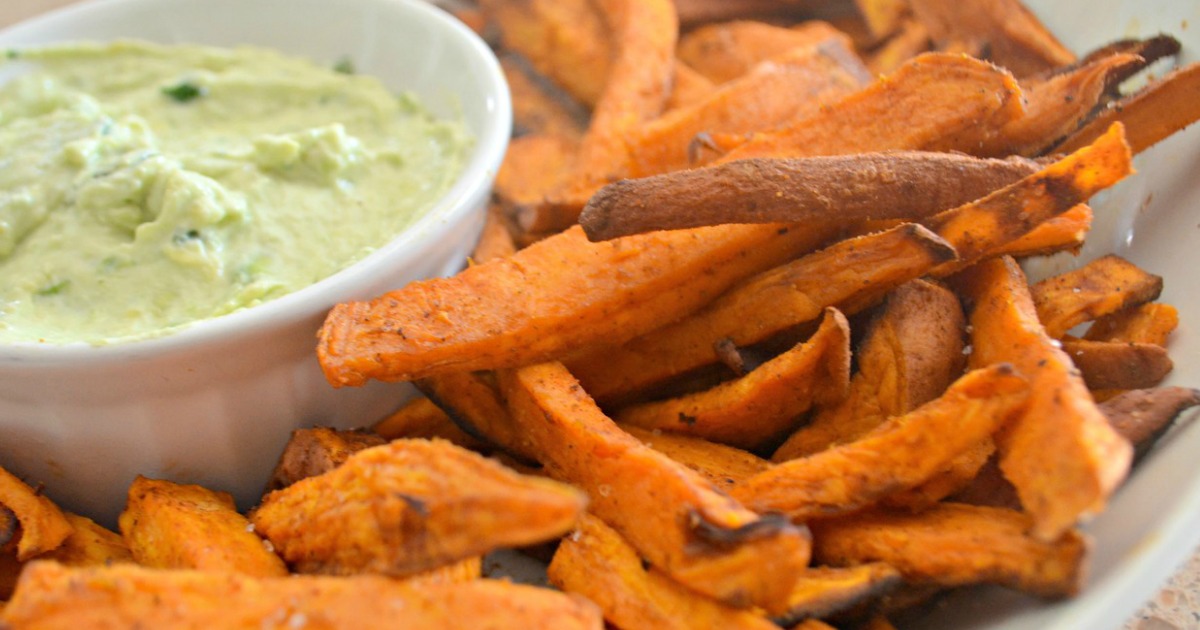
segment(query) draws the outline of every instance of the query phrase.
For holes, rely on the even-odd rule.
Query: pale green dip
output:
[[[372,77],[350,75],[259,48],[222,49],[119,42],[8,52],[9,59],[35,68],[0,87],[0,342],[22,341],[107,343],[160,335],[182,326],[264,302],[319,281],[377,249],[423,214],[457,179],[470,140],[461,122],[436,120],[409,96],[394,94]]]

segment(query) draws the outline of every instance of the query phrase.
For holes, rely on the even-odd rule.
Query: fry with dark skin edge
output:
[[[1171,425],[1173,420],[1186,409],[1200,405],[1200,390],[1181,387],[1162,387],[1127,391],[1099,404],[1099,408],[1117,432],[1135,445],[1135,460],[1145,455],[1158,439]]]
[[[797,522],[849,513],[872,504],[892,493],[914,487],[928,480],[956,457],[992,434],[1022,410],[1028,395],[1028,384],[1009,367],[1002,364],[969,373],[958,380],[941,396],[907,414],[889,419],[862,438],[809,456],[780,463],[734,487],[733,496],[755,511],[782,513]]]
[[[602,240],[654,230],[675,229],[730,223],[818,222],[893,219],[914,221],[971,202],[1038,171],[1041,165],[1030,159],[981,159],[959,154],[908,151],[800,158],[752,159],[637,179],[622,180],[602,188],[589,201],[579,219],[591,240]]]
[[[607,621],[617,627],[689,630],[697,628],[713,628],[751,630],[774,630],[778,627],[759,613],[730,606],[691,591],[654,568],[645,566],[635,549],[616,531],[595,516],[587,515],[581,519],[576,531],[563,538],[546,572],[550,583],[565,592],[580,594],[599,605]]]
[[[746,133],[769,130],[797,118],[815,113],[820,107],[859,89],[872,79],[848,47],[838,52],[824,47],[819,49],[798,48],[764,62],[745,75],[718,87],[703,100],[688,107],[669,112],[645,124],[632,136],[630,176],[637,177],[685,169],[690,165],[689,149],[694,138],[701,133]]]
[[[826,313],[816,333],[807,341],[788,350],[740,378],[720,384],[710,389],[674,398],[627,406],[617,411],[613,417],[619,423],[701,437],[746,450],[757,450],[787,434],[813,404],[832,404],[844,398],[849,384],[850,356],[850,327],[841,313],[831,307]]]
[[[908,223],[888,231],[845,240],[747,280],[686,319],[654,331],[618,347],[604,345],[567,359],[567,365],[593,397],[607,404],[631,397],[672,377],[719,361],[714,343],[726,338],[737,346],[747,346],[802,323],[815,320],[828,306],[837,306],[849,315],[843,303],[865,293],[881,293],[923,274],[954,255],[953,248],[924,228]]]
[[[922,224],[934,231],[952,245],[958,254],[957,259],[944,263],[930,273],[935,276],[945,276],[987,256],[991,256],[1047,219],[1061,214],[1133,173],[1130,150],[1124,139],[1123,126],[1116,124],[1093,143],[1048,165],[1040,171],[983,198],[923,220]]]
[[[379,435],[365,431],[341,430],[325,427],[293,430],[267,485],[268,492],[284,488],[301,479],[321,474],[340,465],[355,452],[385,443],[385,439]]]
[[[720,163],[755,157],[804,157],[892,150],[969,151],[973,147],[1024,113],[1018,84],[1006,71],[981,61],[958,55],[926,53],[906,62],[892,74],[808,117],[780,130],[753,134],[749,138],[740,135],[712,134],[704,144],[711,150],[697,153],[696,166],[709,162]]]
[[[0,467],[0,505],[11,511],[20,525],[20,535],[16,544],[16,559],[23,562],[43,553],[51,551],[63,543],[72,534],[73,529],[63,512],[50,500],[4,469]]]
[[[46,630],[89,628],[153,628],[161,630],[201,630],[212,627],[233,630],[286,630],[295,626],[379,630],[396,628],[398,615],[406,629],[421,630],[467,629],[476,630],[601,630],[604,624],[597,608],[586,600],[547,589],[496,580],[478,580],[454,584],[411,585],[379,576],[294,576],[259,579],[235,573],[180,570],[153,570],[130,564],[101,568],[68,568],[53,562],[39,561],[27,566],[14,596],[0,615],[0,622],[15,628]]]
[[[1053,150],[1059,152],[1071,151],[1090,143],[1113,123],[1120,122],[1128,128],[1128,141],[1134,153],[1139,153],[1197,121],[1200,117],[1200,63],[1193,63],[1173,71],[1143,88],[1137,92],[1114,103],[1072,134]]]
[[[1038,319],[1023,271],[1008,257],[981,262],[954,278],[953,286],[968,305],[973,351],[968,360],[972,368],[1006,361],[1030,379],[1032,390],[1027,410],[996,436],[1002,470],[1018,491],[1023,508],[1032,516],[1033,537],[1042,541],[1054,541],[1081,520],[1099,512],[1128,473],[1132,452],[1129,442],[1114,431],[1096,405],[1069,358],[1046,333]]]
[[[986,583],[997,584],[1045,598],[1059,598],[1076,594],[1082,586],[1089,541],[1076,530],[1068,530],[1052,541],[1042,542],[1027,534],[1033,522],[1028,515],[1013,510],[951,503],[941,503],[917,514],[877,510],[813,523],[815,560],[838,567],[871,562],[884,562],[899,570],[907,582],[948,587]]]
[[[536,462],[536,457],[522,441],[494,384],[484,377],[486,373],[458,372],[445,374],[418,380],[414,384],[448,416],[454,424],[471,437],[490,446],[498,447],[527,462]]]
[[[553,136],[578,141],[586,128],[588,112],[556,85],[535,70],[526,58],[516,52],[500,56],[500,63],[509,87],[513,108],[513,136],[517,138],[532,134]]]
[[[548,475],[586,489],[591,500],[590,511],[622,534],[643,558],[689,588],[731,605],[772,608],[785,601],[800,570],[808,564],[808,533],[803,527],[791,525],[781,518],[759,516],[716,489],[697,473],[650,448],[621,430],[605,416],[561,364],[547,363],[499,373],[501,386],[521,439],[529,445],[520,450],[536,453]]]
[[[519,475],[495,462],[444,441],[398,440],[359,452],[337,468],[269,494],[250,516],[256,530],[269,541],[295,572],[346,575],[365,572],[404,577],[504,547],[539,543],[570,530],[588,502],[580,491],[549,479]]]
[[[1145,303],[1097,318],[1084,334],[1084,340],[1136,343],[1146,343],[1165,346],[1172,331],[1178,326],[1179,318],[1177,309],[1169,304],[1157,303]]]
[[[282,560],[266,546],[245,517],[237,511],[232,496],[196,485],[180,484],[138,476],[129,488],[127,505],[119,517],[120,530],[134,560],[141,566],[164,569],[194,569],[206,571],[235,572],[257,577],[287,576],[288,571]]]
[[[823,230],[789,230],[781,226],[731,226],[650,234],[598,244],[589,243],[578,227],[531,245],[509,257],[471,266],[453,277],[416,282],[367,302],[347,302],[332,308],[320,333],[318,357],[329,381],[336,386],[360,385],[370,378],[388,381],[419,379],[433,374],[517,366],[551,358],[590,344],[619,342],[656,328],[704,305],[739,280],[809,251],[829,237]]]
[[[890,293],[881,309],[868,325],[867,330],[856,351],[857,371],[851,380],[849,396],[838,404],[820,409],[808,423],[793,433],[772,455],[772,461],[779,462],[814,454],[828,448],[860,438],[889,417],[902,415],[939,396],[962,372],[965,365],[964,347],[965,317],[956,295],[941,286],[922,280],[915,280],[898,287]]]
[[[1068,337],[1062,340],[1062,349],[1072,360],[1088,388],[1094,390],[1117,389],[1143,389],[1157,386],[1174,367],[1165,347],[1159,345],[1142,343],[1096,341]]]
[[[1048,219],[1020,237],[993,251],[994,255],[1008,255],[1017,258],[1046,255],[1062,252],[1077,254],[1084,244],[1085,239],[1091,228],[1094,216],[1092,208],[1086,204],[1079,204],[1059,215]]]
[[[984,0],[980,2],[966,3],[950,0],[910,0],[909,4],[916,18],[924,24],[935,42],[969,42],[987,51],[992,61],[1007,68],[1019,77],[1029,76],[1075,62],[1075,55],[1054,37],[1028,9],[1017,0]]]
[[[487,444],[468,434],[460,428],[448,414],[429,398],[420,396],[411,400],[399,409],[372,426],[371,430],[387,441],[404,438],[444,439],[469,450],[483,451],[487,450]]]
[[[815,566],[805,570],[793,591],[785,611],[768,611],[777,625],[788,627],[804,619],[826,618],[883,596],[901,583],[899,572],[885,563],[865,563],[856,566],[848,567]]]
[[[1117,255],[1107,255],[1094,260],[1079,268],[1043,280],[1031,286],[1030,290],[1039,319],[1050,338],[1061,338],[1076,325],[1157,299],[1162,290],[1162,277],[1147,272]]]

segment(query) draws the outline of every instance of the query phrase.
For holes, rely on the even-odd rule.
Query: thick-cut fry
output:
[[[69,566],[103,566],[124,562],[133,562],[133,556],[127,544],[120,535],[103,527],[86,517],[67,512],[65,515],[75,531],[56,549],[39,557],[39,559],[53,560]]]
[[[705,146],[711,150],[696,153],[699,162],[726,162],[754,157],[797,157],[893,150],[970,151],[975,146],[1024,113],[1019,86],[1009,73],[984,62],[958,55],[925,53],[907,62],[890,75],[810,116],[778,131],[753,134],[749,137],[713,134]]]
[[[604,243],[589,243],[581,229],[575,228],[527,247],[510,257],[472,266],[453,277],[413,283],[370,301],[345,303],[332,309],[321,332],[317,355],[330,382],[336,385],[360,385],[370,378],[392,381],[421,378],[432,374],[523,365],[598,343],[618,343],[663,325],[701,306],[739,280],[817,246],[828,237],[822,230],[789,230],[776,225],[720,227],[650,234]]]
[[[671,89],[663,108],[667,112],[686,107],[690,107],[705,100],[715,91],[717,86],[711,81],[684,63],[676,59],[673,70]]]
[[[874,511],[813,523],[815,559],[819,562],[836,566],[856,565],[866,562],[884,562],[898,569],[906,581],[950,587],[983,583],[999,584],[1043,597],[1053,598],[1073,595],[1079,591],[1084,577],[1088,540],[1075,530],[1068,530],[1051,542],[1042,542],[1028,535],[1027,531],[1033,524],[1030,516],[1013,510],[949,503],[942,503],[918,514]]]
[[[383,444],[386,440],[378,434],[364,431],[341,430],[325,427],[293,430],[267,485],[268,491],[284,488],[301,479],[321,474],[340,465],[353,454],[363,449]]]
[[[1034,284],[1030,289],[1039,320],[1050,338],[1060,338],[1076,325],[1131,307],[1157,299],[1162,289],[1162,278],[1144,271],[1135,265],[1116,255],[1107,255],[1092,261],[1080,268],[1051,277]]]
[[[1029,232],[1042,221],[1065,212],[1100,191],[1111,186],[1133,172],[1129,147],[1124,141],[1123,128],[1118,123],[1094,143],[1062,158],[1034,174],[978,200],[934,216],[921,222],[952,245],[959,256],[932,271],[933,275],[944,276],[986,256],[991,256],[1017,238]]]
[[[759,613],[730,606],[693,592],[652,567],[645,566],[635,549],[616,531],[594,516],[588,515],[581,519],[578,528],[560,543],[547,570],[550,583],[566,592],[580,594],[599,605],[607,621],[619,628],[643,628],[689,630],[701,628],[759,630],[773,630],[778,627]]]
[[[23,562],[58,547],[73,532],[73,528],[63,513],[52,501],[29,486],[5,469],[0,468],[0,507],[6,508],[14,514],[20,526],[20,535],[16,545],[16,559]]]
[[[1131,68],[1142,68],[1146,64],[1142,58],[1132,54],[1113,54],[1093,61],[1069,72],[1057,74],[1043,81],[1022,87],[1026,102],[1026,115],[1007,124],[994,136],[972,150],[973,154],[982,156],[1039,155],[1078,128],[1081,123],[1101,105],[1118,80],[1123,79]]]
[[[966,204],[1039,171],[1039,163],[1027,159],[987,160],[958,154],[906,151],[802,158],[751,159],[638,179],[623,180],[602,188],[589,201],[579,219],[590,239],[600,240],[660,229],[674,229],[731,223],[815,222],[834,221],[844,224],[856,221],[890,219],[915,221]]]
[[[782,124],[816,112],[820,107],[855,91],[871,81],[866,69],[848,48],[821,47],[793,49],[758,66],[746,75],[722,85],[702,101],[689,107],[672,111],[644,125],[632,138],[630,176],[637,177],[683,169],[690,165],[689,150],[698,133],[745,133],[770,130]]]
[[[1027,410],[997,436],[1002,471],[1017,489],[1024,509],[1033,517],[1033,537],[1044,541],[1055,540],[1082,519],[1098,513],[1128,472],[1132,451],[1129,442],[1116,433],[1096,406],[1069,359],[1040,325],[1023,272],[1010,257],[981,262],[957,277],[956,288],[971,306],[970,314],[972,353],[968,361],[973,367],[1008,361],[1031,380],[1032,392]]]
[[[588,128],[581,140],[565,184],[543,203],[521,208],[517,218],[519,225],[528,232],[563,229],[575,222],[586,198],[605,184],[629,174],[631,158],[628,138],[645,123],[661,114],[666,103],[674,64],[674,51],[678,30],[678,23],[672,0],[595,0],[603,11],[612,33],[614,56],[604,91],[594,108]]]
[[[502,258],[512,255],[517,249],[515,242],[500,209],[497,205],[493,204],[489,206],[482,232],[469,258],[470,263],[477,264],[495,258]]]
[[[714,344],[726,338],[737,346],[747,346],[802,323],[815,320],[827,306],[836,306],[851,315],[842,304],[864,294],[880,294],[920,275],[955,255],[952,249],[926,229],[910,224],[884,232],[847,240],[747,280],[690,317],[616,347],[604,346],[566,361],[592,397],[605,402],[631,397],[665,380],[718,361]]]
[[[544,135],[564,138],[578,141],[586,128],[588,114],[585,110],[533,68],[527,59],[518,54],[512,53],[500,56],[501,66],[509,86],[513,109],[513,136],[518,138],[528,135]]]
[[[449,564],[440,566],[402,579],[409,586],[418,586],[432,584],[441,584],[460,583],[480,579],[482,575],[482,568],[483,560],[482,556],[476,556]]]
[[[778,462],[813,454],[833,446],[858,439],[889,417],[905,414],[939,396],[962,372],[965,365],[964,346],[965,318],[957,297],[945,288],[926,281],[918,280],[901,285],[889,294],[882,309],[871,322],[856,354],[858,370],[851,381],[849,396],[840,404],[822,409],[807,424],[796,431],[775,451],[771,460]]]
[[[521,208],[542,204],[547,196],[566,183],[567,171],[563,166],[570,163],[578,148],[578,140],[569,137],[550,134],[528,134],[511,140],[504,159],[497,173],[493,193],[499,204],[510,215],[521,212]]]
[[[1170,333],[1178,326],[1179,318],[1177,309],[1169,304],[1157,303],[1146,303],[1097,318],[1084,334],[1084,340],[1136,343],[1146,343],[1165,346]]]
[[[462,447],[479,451],[486,449],[486,444],[462,430],[445,411],[427,397],[416,397],[395,412],[372,426],[371,431],[388,441],[403,438],[443,439]]]
[[[119,518],[120,530],[135,561],[142,566],[169,569],[195,569],[207,571],[237,572],[256,577],[282,576],[288,573],[283,561],[265,545],[263,540],[255,533],[248,520],[238,512],[231,496],[195,485],[181,484],[138,476],[129,488],[127,505]]]
[[[684,465],[698,473],[719,489],[728,493],[734,485],[770,467],[769,462],[746,451],[696,437],[649,430],[633,426],[622,426],[624,430],[655,450]]]
[[[367,572],[403,577],[500,548],[535,543],[557,537],[572,527],[588,502],[580,491],[549,479],[519,475],[495,462],[444,441],[400,440],[358,452],[337,468],[267,495],[251,517],[257,531],[267,538],[296,572],[342,575]]]
[[[909,4],[915,16],[926,26],[935,42],[968,42],[988,52],[991,59],[1020,77],[1032,75],[1075,62],[1075,55],[1055,38],[1019,0],[985,0],[967,3],[956,0],[910,0]]]
[[[1157,386],[1173,368],[1173,363],[1164,346],[1142,343],[1096,341],[1072,338],[1064,338],[1061,347],[1078,369],[1089,389],[1097,390],[1112,389],[1142,389]]]
[[[1163,387],[1151,389],[1130,390],[1101,403],[1099,407],[1115,430],[1135,446],[1135,459],[1144,456],[1177,416],[1185,409],[1200,405],[1200,390],[1181,387]]]
[[[776,441],[789,432],[813,404],[834,404],[844,398],[849,384],[850,358],[850,327],[841,313],[831,307],[826,314],[816,333],[807,341],[781,354],[742,377],[707,390],[670,399],[633,405],[620,409],[613,418],[620,423],[701,437],[748,450],[756,450]]]
[[[676,54],[680,60],[713,82],[719,84],[731,81],[749,73],[761,63],[791,52],[816,51],[829,45],[845,50],[853,50],[853,44],[846,35],[828,23],[817,21],[807,21],[794,28],[785,28],[758,21],[738,20],[707,25],[690,31],[680,38]]]
[[[903,416],[892,418],[862,438],[803,458],[786,461],[735,486],[732,495],[758,512],[780,512],[797,521],[848,513],[872,504],[892,493],[914,487],[926,481],[962,453],[991,435],[1022,409],[1028,394],[1028,384],[1008,366],[998,365],[963,376],[940,397]]]
[[[416,381],[415,385],[449,417],[451,421],[471,437],[486,444],[500,447],[510,454],[531,462],[536,461],[534,455],[527,450],[522,450],[522,443],[514,428],[504,403],[496,389],[493,381],[485,377],[485,373],[467,372],[459,372],[440,375]]]
[[[781,518],[762,517],[744,507],[706,482],[701,476],[625,433],[604,416],[562,364],[547,363],[501,373],[501,386],[522,439],[534,447],[525,449],[536,453],[549,475],[586,489],[591,499],[590,511],[622,534],[643,558],[693,590],[737,606],[756,605],[770,609],[786,599],[800,570],[808,564],[808,533],[801,527],[793,526]]]
[[[592,0],[529,0],[518,2],[503,0],[481,0],[480,6],[488,20],[499,28],[504,48],[522,55],[540,73],[585,105],[592,106],[599,101],[610,73],[612,44],[605,19]]]
[[[324,576],[294,576],[260,579],[236,573],[177,570],[154,570],[132,565],[116,565],[104,568],[72,568],[40,560],[27,567],[14,596],[0,615],[0,621],[13,627],[34,630],[68,630],[82,628],[154,628],[160,630],[219,628],[233,630],[282,630],[298,627],[351,628],[366,630],[393,630],[401,618],[404,628],[415,630],[479,629],[500,630],[600,630],[604,627],[598,609],[587,600],[548,589],[495,580],[476,580],[464,583],[411,586],[399,581],[375,576],[330,577]]]

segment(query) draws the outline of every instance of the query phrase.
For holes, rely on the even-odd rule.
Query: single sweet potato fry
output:
[[[759,223],[792,222],[807,224],[824,221],[846,222],[888,219],[916,221],[971,202],[1039,171],[1039,163],[1025,159],[981,159],[959,154],[910,151],[801,158],[758,158],[613,183],[599,190],[586,205],[579,220],[591,240],[601,240],[654,230],[687,228],[730,223]]]
[[[514,239],[500,208],[495,204],[490,204],[488,210],[483,229],[477,242],[469,258],[469,264],[477,264],[496,258],[502,258],[512,255],[517,249]]]
[[[985,583],[998,584],[1042,597],[1055,598],[1076,594],[1081,587],[1089,544],[1087,538],[1075,530],[1068,530],[1051,542],[1043,542],[1027,535],[1033,521],[1028,515],[1012,510],[943,502],[919,514],[872,511],[813,523],[815,559],[819,562],[836,566],[856,565],[866,562],[885,562],[898,570],[909,583],[930,583],[945,587]]]
[[[406,584],[412,586],[459,583],[480,579],[482,575],[483,556],[476,556],[441,566],[401,579]]]
[[[828,232],[765,226],[730,226],[650,234],[602,243],[590,243],[579,227],[534,244],[509,257],[472,266],[450,278],[417,282],[369,301],[344,303],[332,309],[321,331],[317,354],[327,377],[334,385],[360,385],[370,378],[389,381],[418,379],[432,374],[516,366],[543,360],[595,343],[619,343],[679,318],[703,305],[737,281],[805,252],[826,240]]]
[[[875,75],[887,75],[892,73],[905,62],[918,55],[931,50],[932,43],[927,29],[917,20],[910,18],[903,19],[896,32],[879,46],[865,54],[865,60],[870,71]]]
[[[1178,325],[1179,318],[1177,309],[1172,305],[1153,302],[1142,304],[1097,318],[1084,334],[1084,339],[1099,341],[1157,344],[1164,347],[1170,334]]]
[[[547,363],[499,373],[502,390],[522,439],[527,440],[550,476],[573,484],[589,492],[591,512],[617,530],[650,563],[693,590],[738,607],[753,605],[771,608],[785,600],[800,570],[808,564],[808,533],[803,527],[791,525],[781,518],[758,516],[715,488],[699,474],[661,454],[620,429],[606,417],[561,364]]]
[[[525,0],[518,2],[503,0],[481,0],[480,6],[488,21],[498,27],[504,49],[521,54],[540,73],[589,108],[599,102],[611,70],[612,39],[604,16],[592,0]]]
[[[1026,115],[1005,124],[996,135],[989,138],[980,146],[971,150],[973,154],[982,156],[1039,155],[1074,131],[1095,111],[1100,108],[1118,80],[1125,78],[1131,68],[1142,68],[1146,64],[1142,58],[1131,54],[1120,53],[1097,59],[1065,73],[1060,73],[1031,85],[1021,84],[1026,101]]]
[[[779,626],[790,627],[802,620],[813,618],[823,618],[840,613],[881,597],[900,585],[901,579],[898,571],[884,563],[866,563],[850,567],[838,567],[818,566],[806,569],[794,588],[785,611],[767,611]]]
[[[928,480],[959,455],[990,436],[1021,411],[1028,396],[1028,384],[1008,366],[998,365],[969,373],[958,380],[940,397],[907,414],[890,419],[862,438],[809,456],[780,463],[734,487],[732,495],[755,511],[784,513],[796,522],[848,513],[870,505],[895,492],[912,488]]]
[[[72,526],[74,531],[59,547],[48,553],[40,555],[39,559],[54,560],[67,566],[105,566],[116,563],[133,562],[133,556],[127,544],[120,535],[99,525],[87,517],[68,512],[64,514]]]
[[[1027,410],[996,436],[1002,471],[1017,489],[1023,506],[1032,518],[1034,538],[1044,541],[1055,540],[1082,519],[1099,512],[1128,473],[1132,452],[1129,442],[1113,430],[1092,399],[1069,358],[1046,333],[1040,323],[1022,270],[1010,257],[983,261],[963,272],[955,281],[955,288],[969,305],[972,351],[968,361],[973,368],[1006,361],[1031,380],[1032,392]]]
[[[537,461],[514,427],[504,402],[497,391],[493,381],[480,372],[457,372],[416,380],[415,385],[447,415],[453,423],[469,436],[487,445],[497,447],[518,458],[531,462]]]
[[[541,133],[531,133],[512,139],[497,174],[493,192],[498,204],[503,208],[507,218],[523,212],[522,208],[543,204],[546,197],[561,187],[567,181],[568,171],[563,165],[569,164],[578,150],[578,140],[567,136]]]
[[[293,430],[267,485],[268,491],[284,488],[301,479],[321,474],[339,466],[349,457],[358,451],[385,443],[385,438],[372,432],[349,430],[341,430],[325,427],[306,428]]]
[[[488,445],[463,431],[446,412],[430,399],[426,397],[416,397],[387,417],[381,420],[371,427],[371,431],[388,441],[405,438],[443,439],[469,450],[485,450]]]
[[[642,403],[621,408],[613,417],[618,423],[700,437],[747,450],[756,450],[777,440],[791,430],[813,404],[833,404],[845,397],[849,382],[850,360],[850,330],[844,316],[831,307],[811,338],[774,358],[744,376],[703,391],[665,400]]]
[[[681,61],[676,59],[674,65],[670,92],[664,105],[663,112],[670,112],[677,109],[692,106],[707,99],[715,91],[717,86],[707,78]]]
[[[1017,258],[1046,255],[1061,252],[1078,253],[1092,225],[1094,214],[1092,208],[1086,204],[1078,204],[1062,214],[1050,218],[1035,227],[1024,235],[993,251],[993,255],[1007,255]]]
[[[1122,122],[1127,127],[1129,143],[1134,153],[1140,153],[1151,146],[1200,119],[1200,63],[1194,63],[1175,70],[1152,82],[1137,92],[1114,103],[1077,130],[1053,150],[1059,152],[1074,151],[1079,147],[1089,144],[1115,122]]]
[[[704,146],[710,150],[696,152],[697,165],[707,162],[721,163],[754,157],[798,157],[892,150],[970,151],[982,141],[1024,113],[1019,86],[1010,74],[988,63],[960,55],[926,53],[909,60],[893,73],[807,117],[777,131],[749,135],[712,134]]]
[[[1096,341],[1068,337],[1062,340],[1062,349],[1070,357],[1089,389],[1097,390],[1112,389],[1143,389],[1157,386],[1173,368],[1173,363],[1164,346],[1143,343]]]
[[[586,128],[588,112],[546,77],[537,72],[526,58],[516,53],[509,53],[500,55],[500,63],[509,87],[513,109],[513,137],[518,138],[528,135],[541,135],[565,138],[577,142]]]
[[[866,69],[845,44],[835,40],[840,49],[829,47],[792,49],[755,67],[752,71],[717,88],[703,100],[688,107],[671,111],[644,125],[632,136],[630,177],[638,177],[684,169],[690,165],[689,149],[695,137],[702,133],[747,133],[770,130],[784,123],[816,112],[820,107],[855,91],[871,81]]]
[[[634,426],[622,426],[621,428],[653,449],[697,472],[717,488],[727,493],[738,483],[770,467],[770,462],[746,451],[692,436],[649,430]]]
[[[1075,62],[1075,55],[1055,38],[1035,16],[1017,0],[985,0],[980,2],[966,3],[949,0],[910,0],[910,6],[913,13],[927,28],[935,42],[969,42],[988,52],[992,61],[1007,68],[1019,78],[1032,75]]]
[[[1162,277],[1144,271],[1135,265],[1116,255],[1107,255],[1092,261],[1080,268],[1051,277],[1034,284],[1030,289],[1039,320],[1048,336],[1061,339],[1073,326],[1131,307],[1157,299],[1162,289]]]
[[[398,616],[407,630],[478,629],[485,618],[490,630],[601,630],[604,626],[598,609],[586,600],[547,589],[497,580],[478,580],[462,583],[410,586],[401,581],[375,576],[292,576],[277,578],[256,578],[237,573],[184,570],[157,570],[125,564],[99,568],[70,568],[50,561],[37,561],[26,568],[14,596],[0,615],[0,623],[30,630],[64,630],[80,628],[153,628],[163,630],[218,628],[233,630],[283,630],[296,627],[351,628],[366,630],[395,629]]]
[[[772,461],[779,462],[813,454],[833,446],[858,439],[889,417],[902,415],[938,397],[963,372],[964,364],[965,317],[956,295],[941,286],[922,280],[915,280],[902,285],[889,293],[882,308],[870,323],[856,353],[857,371],[851,381],[849,396],[839,404],[823,408],[804,426],[793,433],[773,454]]]
[[[567,365],[593,397],[607,403],[633,396],[667,379],[719,361],[714,345],[725,338],[737,346],[753,344],[792,327],[818,318],[826,307],[835,306],[851,314],[842,304],[864,294],[879,294],[923,274],[940,263],[953,258],[954,250],[924,228],[908,223],[888,231],[850,239],[748,279],[690,317],[654,331],[621,345],[604,346],[568,359]]]
[[[20,534],[16,546],[16,560],[23,562],[43,553],[56,549],[72,534],[73,529],[63,512],[52,501],[5,469],[0,468],[0,507],[6,508],[13,513],[20,526]]]
[[[652,567],[645,566],[635,549],[616,531],[595,516],[585,515],[576,530],[561,542],[547,570],[550,583],[567,593],[579,594],[599,605],[607,621],[619,628],[645,628],[687,630],[702,628],[758,630],[773,630],[778,627],[760,613],[727,605],[692,591]]]
[[[806,21],[793,28],[777,26],[760,21],[735,20],[707,25],[689,31],[680,37],[676,53],[680,60],[716,84],[732,81],[749,73],[763,62],[794,51],[814,51],[827,46],[835,46],[845,50],[854,50],[853,43],[848,36],[828,23],[817,20]]]
[[[1116,124],[1095,142],[1048,165],[1038,172],[975,201],[926,219],[922,223],[950,243],[958,253],[958,257],[931,271],[934,276],[945,276],[1003,248],[1047,219],[1061,214],[1132,173],[1131,155],[1120,125]]]
[[[119,517],[120,530],[134,560],[145,567],[169,569],[194,569],[208,571],[237,572],[256,577],[284,576],[289,572],[283,562],[254,531],[247,519],[237,511],[232,496],[196,485],[181,484],[138,476],[129,488],[127,505]]]
[[[296,572],[341,575],[370,572],[403,577],[504,547],[538,543],[570,530],[588,502],[578,490],[548,479],[520,475],[495,462],[444,441],[398,440],[358,452],[339,467],[267,495],[250,517],[255,526]]]
[[[674,52],[678,31],[678,22],[672,0],[595,0],[603,11],[612,35],[614,55],[603,93],[593,109],[588,128],[581,140],[566,181],[560,189],[552,192],[544,203],[522,207],[517,217],[518,225],[529,232],[563,229],[575,222],[586,198],[606,184],[630,173],[631,156],[628,138],[645,123],[661,114],[665,106],[674,69]]]
[[[1188,408],[1200,405],[1200,390],[1181,387],[1160,387],[1127,391],[1101,403],[1099,408],[1116,431],[1131,442],[1135,448],[1135,459],[1144,456],[1180,413]]]

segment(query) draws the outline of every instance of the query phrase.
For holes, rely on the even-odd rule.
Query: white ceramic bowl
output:
[[[47,14],[0,32],[0,48],[73,40],[103,40],[132,37],[163,43],[265,46],[327,64],[349,57],[359,72],[377,76],[394,91],[413,91],[437,116],[462,116],[474,137],[474,148],[459,179],[428,215],[370,256],[319,283],[256,307],[196,324],[165,337],[106,346],[0,345],[0,462],[69,509],[112,523],[124,503],[126,489],[137,473],[230,491],[244,508],[256,501],[292,428],[317,425],[366,426],[396,407],[409,393],[405,386],[375,383],[363,388],[333,389],[323,378],[315,357],[315,333],[329,307],[341,301],[371,297],[416,279],[452,273],[459,267],[478,236],[495,172],[506,149],[511,126],[511,106],[507,86],[494,56],[477,36],[439,8],[414,0],[94,0]]]
[[[1121,627],[1158,591],[1172,572],[1195,553],[1200,535],[1200,417],[1180,430],[1170,432],[1137,468],[1103,513],[1086,528],[1095,540],[1089,581],[1079,598],[1050,604],[998,589],[974,589],[960,593],[915,625],[920,628],[1099,630]],[[1078,259],[1060,258],[1030,269],[1032,275],[1045,274],[1079,264],[1108,252],[1120,254],[1146,269],[1164,277],[1163,301],[1179,307],[1181,321],[1168,346],[1176,366],[1167,383],[1200,388],[1200,292],[1196,292],[1200,255],[1200,123],[1135,157],[1138,173],[1093,199],[1097,219],[1083,254]],[[1200,61],[1200,4],[1194,0],[1025,0],[1027,5],[1072,49],[1081,53],[1118,38],[1168,33],[1181,40],[1184,49],[1176,64],[1153,66],[1152,73],[1161,75],[1171,66]]]

